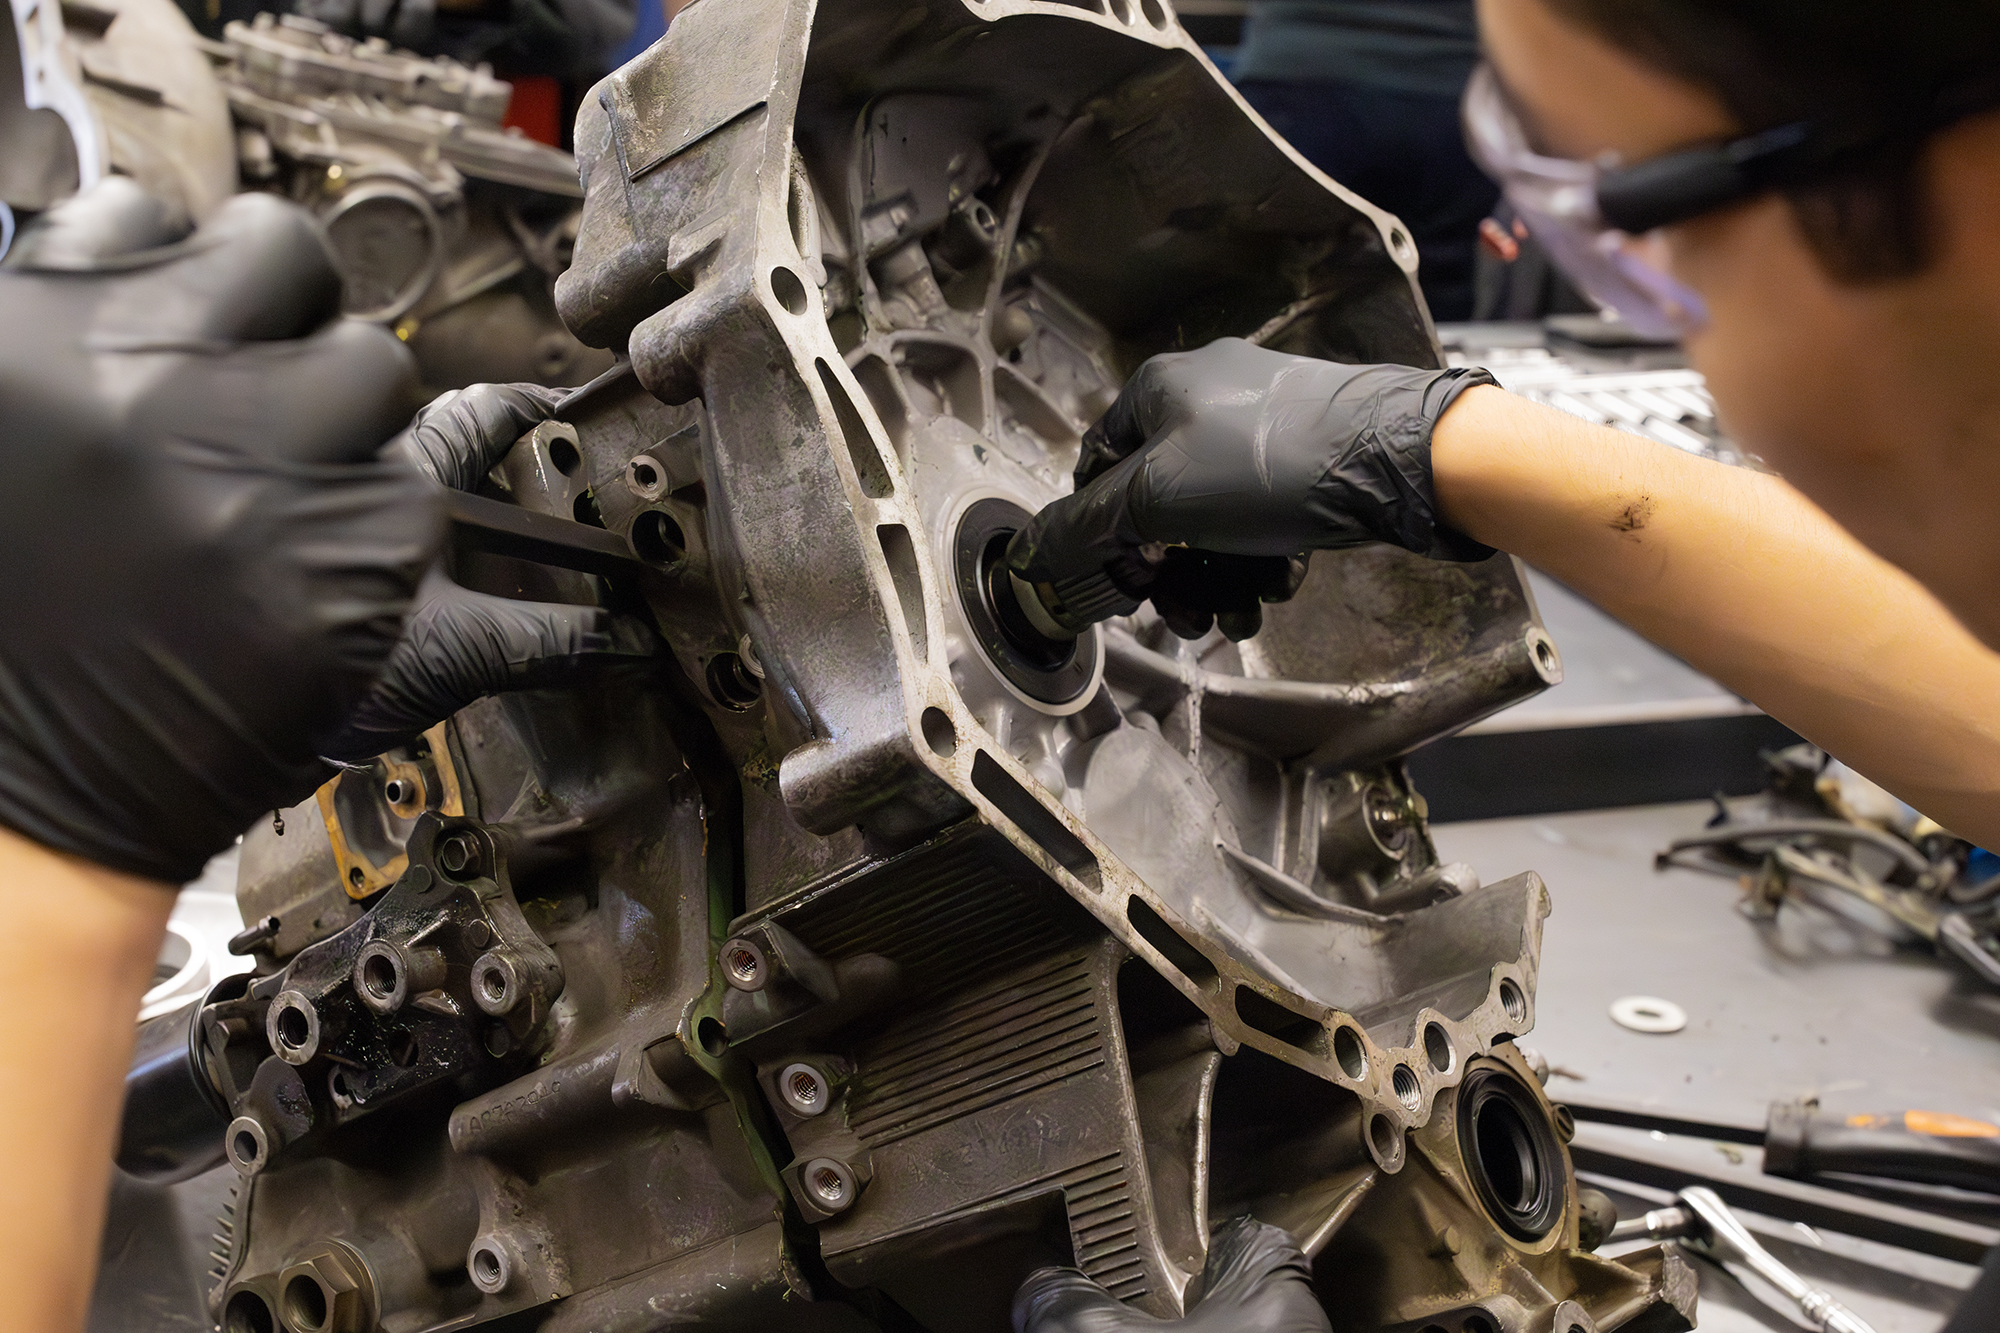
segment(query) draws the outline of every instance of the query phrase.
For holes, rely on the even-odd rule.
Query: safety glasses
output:
[[[1678,338],[1697,331],[1707,323],[1707,310],[1699,295],[1670,276],[1656,258],[1660,247],[1645,235],[1663,223],[1623,213],[1615,223],[1603,207],[1605,182],[1626,174],[1594,164],[1538,154],[1491,67],[1481,64],[1470,81],[1463,101],[1463,120],[1470,152],[1477,164],[1499,183],[1513,208],[1551,258],[1588,296],[1648,338]]]
[[[1538,154],[1491,66],[1481,65],[1468,85],[1462,111],[1468,146],[1476,162],[1501,185],[1509,201],[1550,256],[1589,296],[1649,337],[1678,337],[1700,330],[1708,315],[1701,297],[1666,273],[1655,231],[1760,194],[1813,181],[1852,163],[1862,154],[1897,142],[1912,143],[1962,118],[2000,105],[2000,75],[1987,70],[1873,126],[1787,124],[1723,142],[1674,151],[1629,166],[1580,162]]]

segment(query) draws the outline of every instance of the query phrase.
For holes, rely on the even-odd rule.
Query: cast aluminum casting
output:
[[[1039,638],[991,574],[1009,532],[1068,486],[1082,431],[1144,357],[1234,334],[1305,355],[1437,364],[1400,226],[1309,168],[1252,116],[1157,0],[1086,6],[1028,0],[699,0],[646,55],[600,84],[578,123],[584,219],[557,301],[572,331],[624,357],[496,469],[489,496],[611,531],[631,548],[627,572],[589,575],[465,551],[456,573],[469,584],[649,616],[671,649],[657,670],[487,701],[246,838],[240,896],[260,968],[210,994],[191,1039],[245,1183],[212,1298],[227,1327],[308,1329],[290,1302],[341,1288],[343,1328],[446,1329],[518,1315],[543,1329],[1006,1329],[1014,1286],[1038,1262],[1070,1261],[1148,1314],[1174,1318],[1198,1299],[1211,1224],[1246,1210],[1291,1230],[1309,1254],[1335,1328],[1530,1333],[1686,1327],[1693,1300],[1685,1266],[1659,1250],[1613,1264],[1584,1251],[1562,1115],[1512,1043],[1531,1027],[1546,889],[1532,873],[1483,885],[1468,867],[1440,865],[1400,756],[1560,678],[1516,564],[1439,565],[1381,547],[1316,556],[1306,585],[1247,643],[1177,641],[1145,610],[1067,644]]]

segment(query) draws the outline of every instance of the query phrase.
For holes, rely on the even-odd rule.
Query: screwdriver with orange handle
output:
[[[1831,1174],[1872,1177],[2000,1194],[2000,1124],[1949,1113],[1924,1110],[1844,1115],[1821,1112],[1813,1101],[1775,1102],[1770,1109],[1764,1145],[1764,1170],[1769,1174],[1804,1179]]]

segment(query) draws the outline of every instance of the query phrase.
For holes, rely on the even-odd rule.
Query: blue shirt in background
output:
[[[1294,83],[1339,82],[1422,96],[1459,97],[1479,57],[1473,0],[1251,0],[1243,40],[1230,73],[1235,81],[1261,80]]]

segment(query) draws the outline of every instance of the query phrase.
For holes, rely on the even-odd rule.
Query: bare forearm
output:
[[[1911,578],[1876,557],[1790,486],[1775,478],[1712,463],[1617,431],[1596,427],[1491,388],[1468,392],[1441,420],[1434,435],[1433,460],[1441,517],[1457,529],[1528,560],[1967,838],[2000,844],[2000,662]]]
[[[151,980],[173,895],[169,887],[95,866],[0,829],[0,962],[0,1247],[15,1274],[7,1292],[7,1326],[29,1333],[73,1333],[83,1327],[94,1277],[122,1098],[122,1079],[130,1058],[138,1003]]]

